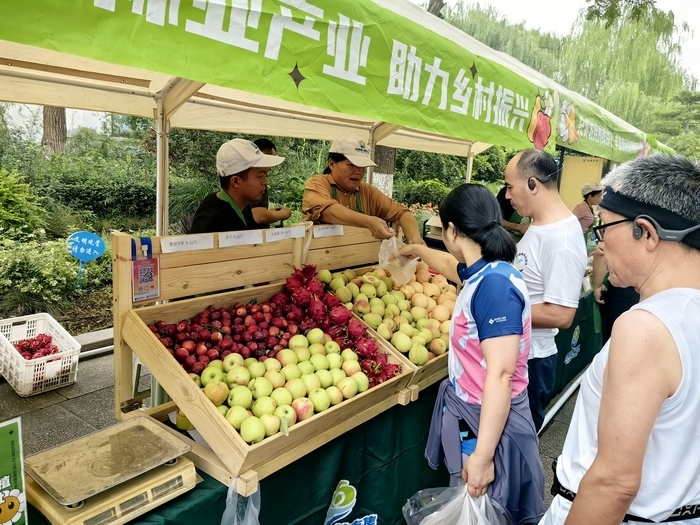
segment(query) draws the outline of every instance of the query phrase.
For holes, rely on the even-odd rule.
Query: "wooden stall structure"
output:
[[[143,415],[162,421],[174,410],[181,409],[212,449],[205,447],[171,429],[191,445],[192,449],[188,456],[201,469],[228,486],[238,477],[238,491],[246,496],[257,490],[258,481],[349,430],[397,404],[404,405],[416,398],[421,384],[414,382],[418,368],[433,370],[430,363],[424,367],[417,367],[379,336],[375,336],[382,351],[388,353],[390,362],[401,364],[402,374],[291,427],[288,436],[278,434],[253,445],[248,445],[197,387],[177,361],[173,359],[147,325],[158,320],[174,323],[191,317],[210,305],[230,307],[236,302],[265,301],[282,289],[283,280],[291,273],[293,267],[312,263],[330,270],[376,265],[380,243],[362,228],[314,226],[307,223],[290,229],[264,230],[267,243],[221,247],[225,236],[230,240],[230,233],[135,239],[125,234],[113,234],[115,397],[116,418],[120,420]],[[134,398],[132,373],[135,355],[146,366],[173,400],[147,410],[139,397]],[[160,278],[160,296],[146,301],[133,301],[133,259],[158,258]],[[172,247],[182,243],[187,249],[174,252]],[[151,254],[140,248],[151,245]],[[293,229],[296,238],[287,238]],[[222,292],[245,286],[253,287]]]

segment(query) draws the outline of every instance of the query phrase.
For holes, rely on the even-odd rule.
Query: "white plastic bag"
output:
[[[399,249],[406,245],[396,237],[381,241],[379,252],[379,263],[378,268],[387,270],[397,285],[404,285],[411,281],[415,275],[417,263],[417,259],[409,259],[399,254]]]
[[[427,516],[420,521],[420,525],[500,525],[506,522],[493,507],[488,495],[484,495],[477,498],[473,498],[469,496],[464,487],[459,487],[460,490],[456,493],[451,500],[438,511]]]
[[[228,490],[226,502],[226,507],[222,516],[221,525],[259,525],[259,515],[261,506],[260,497],[260,489],[249,497],[245,497],[238,494],[235,489],[238,479],[235,479]]]

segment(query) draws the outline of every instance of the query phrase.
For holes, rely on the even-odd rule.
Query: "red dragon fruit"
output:
[[[332,309],[330,313],[329,318],[331,322],[337,325],[344,325],[352,319],[352,313],[348,309],[343,306],[337,306]]]
[[[360,321],[356,319],[351,319],[348,324],[348,332],[349,336],[353,339],[358,339],[366,335],[366,328],[364,324]]]
[[[288,304],[289,304],[290,299],[288,295],[283,292],[279,292],[272,297],[271,301],[279,308],[283,307]]]
[[[318,279],[312,278],[306,282],[306,286],[313,295],[321,299],[325,295],[324,286]]]
[[[333,294],[326,294],[323,298],[324,304],[330,309],[340,305],[341,303],[339,299]]]
[[[302,288],[304,286],[305,282],[304,276],[300,273],[295,272],[290,276],[286,278],[286,283],[285,285],[286,289],[292,292]]]
[[[317,299],[313,299],[310,303],[308,309],[309,315],[312,319],[317,321],[321,321],[325,318],[327,309],[325,304],[321,300]]]
[[[293,291],[291,298],[294,304],[304,307],[308,306],[311,302],[312,297],[310,291],[306,288],[300,288]]]
[[[317,268],[315,265],[311,264],[309,265],[305,265],[301,270],[301,272],[306,279],[310,279],[314,277],[315,276],[317,272]],[[298,271],[298,268],[294,270]]]
[[[354,345],[356,353],[360,359],[374,359],[378,352],[378,348],[376,344],[373,340],[369,338],[364,337],[355,341]]]

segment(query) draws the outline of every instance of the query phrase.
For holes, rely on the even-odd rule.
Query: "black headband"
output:
[[[630,219],[635,219],[641,216],[651,219],[663,240],[679,240],[690,246],[700,249],[700,228],[688,233],[681,239],[674,235],[697,226],[697,222],[686,218],[670,210],[626,196],[613,190],[610,186],[606,186],[599,206]]]

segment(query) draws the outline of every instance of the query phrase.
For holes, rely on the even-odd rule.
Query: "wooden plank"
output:
[[[336,248],[332,248],[309,250],[305,264],[315,264],[318,268],[331,270],[342,269],[346,269],[353,266],[368,265],[377,264],[380,242],[375,241],[370,243],[351,245]]]
[[[241,246],[235,246],[205,250],[190,251],[167,253],[162,253],[160,246],[160,237],[152,237],[153,255],[160,257],[160,268],[165,269],[232,261],[277,255],[291,262],[293,243],[294,239],[283,240],[278,242]]]
[[[122,233],[112,234],[113,298],[114,355],[115,405],[115,416],[118,420],[122,420],[121,402],[132,398],[133,365],[131,348],[122,341],[121,329],[128,313],[132,307],[132,275],[131,252],[131,236]]]
[[[222,262],[162,270],[160,279],[161,295],[158,299],[163,300],[178,298],[185,296],[219,291],[224,289],[285,279],[291,272],[291,254],[287,260],[279,255],[244,259],[234,262]]]
[[[201,434],[208,437],[207,441],[234,477],[241,472],[240,468],[245,458],[247,445],[240,436],[190,378],[177,361],[171,357],[158,339],[147,327],[137,315],[135,310],[131,310],[127,315],[122,334],[124,340],[130,343],[143,363],[147,366],[151,373]]]
[[[315,238],[312,239],[309,247],[310,250],[334,248],[351,245],[363,244],[367,243],[378,242],[372,235],[368,229],[349,226],[343,226],[343,236],[334,236]]]

